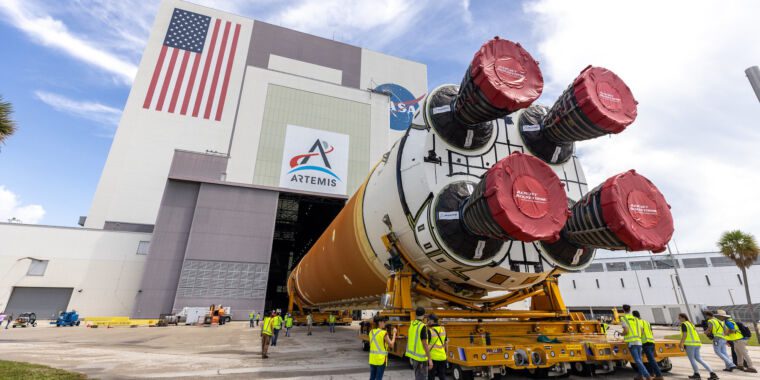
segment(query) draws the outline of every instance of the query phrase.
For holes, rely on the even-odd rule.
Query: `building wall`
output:
[[[89,228],[103,228],[106,221],[125,222],[151,225],[155,222],[175,148],[199,152],[213,151],[227,154],[231,135],[250,42],[253,20],[179,0],[164,0],[160,6],[117,130],[85,224]],[[223,114],[220,121],[142,108],[172,15],[174,7],[239,23],[241,28],[237,51],[232,67]]]
[[[605,272],[590,272],[587,268],[585,272],[563,274],[558,281],[565,301],[568,306],[598,306],[603,307],[618,306],[625,303],[632,304],[663,305],[684,303],[680,289],[676,287],[675,273],[673,269],[633,270],[632,263],[649,261],[648,256],[638,256],[629,257],[619,256],[597,259],[594,264],[605,264]],[[734,266],[714,266],[710,260],[707,267],[687,268],[683,259],[702,258],[720,258],[720,254],[684,254],[675,256],[679,266],[678,272],[687,300],[690,304],[703,304],[707,306],[741,304],[747,303],[744,286],[739,279],[740,270]],[[760,299],[760,265],[754,265],[747,271],[752,299],[757,303]],[[609,271],[609,263],[627,263],[621,271]]]
[[[147,256],[136,254],[140,241],[151,241],[151,234],[145,233],[123,232],[0,223],[0,297],[0,311],[5,308],[13,287],[61,287],[74,289],[68,306],[68,310],[75,309],[83,316],[129,315],[134,305]],[[44,276],[27,276],[30,258],[49,260]]]
[[[199,152],[216,152],[230,156],[226,177],[231,182],[258,185],[272,185],[269,180],[254,174],[265,109],[282,108],[281,104],[268,104],[270,84],[322,95],[325,102],[343,100],[364,105],[359,112],[349,107],[328,110],[339,120],[346,122],[354,118],[355,133],[368,134],[372,145],[361,151],[362,157],[351,171],[365,174],[401,133],[389,129],[389,109],[391,105],[387,95],[370,92],[375,83],[396,83],[409,89],[418,97],[427,91],[426,65],[369,51],[346,44],[176,0],[165,0],[160,7],[110,151],[85,226],[91,228],[137,225],[144,230],[155,223],[167,175],[175,149]],[[234,59],[223,113],[220,121],[142,108],[172,15],[175,7],[241,24],[240,38]],[[287,104],[293,112],[308,113],[296,104]],[[315,114],[329,111],[321,108]]]

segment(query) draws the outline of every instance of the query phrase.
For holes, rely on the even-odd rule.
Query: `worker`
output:
[[[283,320],[279,312],[275,311],[274,310],[272,314],[273,322],[273,331],[272,346],[276,346],[277,344],[278,336],[283,324]]]
[[[273,334],[273,318],[267,315],[265,311],[262,327],[260,334],[262,341],[262,358],[264,359],[268,358],[268,351],[271,341]]]
[[[307,315],[306,321],[307,323],[307,335],[310,336],[312,335],[313,317],[310,311]]]
[[[397,330],[394,326],[391,339],[389,338],[386,329],[386,318],[379,316],[375,316],[374,320],[376,328],[371,330],[369,334],[370,351],[369,355],[370,375],[370,380],[382,380],[388,356],[388,348],[394,346],[397,333]]]
[[[706,310],[705,315],[708,319],[708,328],[706,332],[707,336],[712,336],[713,342],[713,348],[715,353],[720,359],[724,361],[725,367],[723,370],[727,372],[731,372],[737,367],[728,356],[726,348],[727,344],[725,326],[722,321],[715,317],[714,313]]]
[[[252,311],[249,314],[249,327],[252,328],[254,327],[254,323],[255,313],[256,312]]]
[[[440,380],[446,380],[446,364],[447,362],[446,345],[447,340],[445,327],[439,325],[437,315],[431,313],[427,318],[427,322],[429,334],[430,358],[432,360],[433,364],[429,371],[428,380],[434,380],[437,375]]]
[[[329,329],[330,333],[335,333],[335,329],[336,317],[333,312],[330,312],[329,316],[328,317],[328,321]]]
[[[753,368],[753,364],[750,357],[746,346],[748,340],[741,331],[738,323],[733,320],[730,315],[726,314],[725,310],[717,310],[715,316],[723,321],[726,331],[726,339],[736,356],[734,363],[738,368],[746,372],[757,373],[757,370]]]
[[[655,347],[652,329],[651,330],[651,325],[648,321],[641,319],[640,314],[636,309],[632,313],[639,321],[639,329],[641,334],[642,350],[647,359],[648,373],[656,375],[652,378],[655,380],[664,380],[663,376],[655,357]]]
[[[258,326],[259,324],[260,319],[261,321],[261,315],[260,313],[256,313],[255,320],[255,326]]]
[[[700,365],[710,373],[709,380],[718,380],[719,378],[705,361],[703,361],[700,355],[700,351],[702,343],[694,325],[689,320],[688,316],[684,313],[679,313],[679,320],[681,324],[681,337],[679,347],[683,350],[685,350],[693,370],[694,374],[688,378],[693,380],[697,380],[701,379],[698,369],[697,363],[702,364]]]
[[[600,318],[599,320],[601,327],[601,332],[606,335],[608,330],[609,330],[609,324]]]
[[[225,317],[224,319],[225,310],[221,304],[218,307],[219,325],[224,325],[225,323]]]
[[[625,314],[619,319],[623,328],[623,334],[625,343],[627,343],[631,356],[634,360],[634,367],[638,372],[640,377],[646,380],[651,380],[651,376],[644,365],[642,359],[642,344],[638,318],[631,314],[631,309],[630,305],[624,304],[623,309]]]
[[[434,365],[430,356],[430,348],[428,342],[429,336],[428,329],[422,321],[425,315],[425,309],[419,306],[415,311],[415,319],[410,324],[407,336],[407,346],[405,356],[410,358],[414,372],[414,376],[415,380],[427,380],[428,374],[428,369]]]
[[[292,328],[293,324],[293,319],[290,313],[288,313],[287,315],[286,313],[285,321],[286,337],[290,337],[290,329]]]

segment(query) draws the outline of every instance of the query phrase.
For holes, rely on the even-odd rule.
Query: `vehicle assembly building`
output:
[[[85,315],[122,315],[153,317],[186,307],[223,303],[239,311],[240,319],[252,309],[261,311],[266,306],[287,306],[286,277],[291,265],[298,261],[362,182],[374,164],[409,127],[428,89],[426,65],[181,1],[167,0],[160,7],[88,215],[80,221],[84,229],[8,224],[0,225],[0,266],[10,271],[0,279],[0,310],[26,310],[33,306],[41,317],[71,307]]]
[[[559,277],[568,306],[612,306],[611,285],[623,284],[615,300],[631,303],[676,303],[654,295],[673,295],[671,273],[658,267],[635,267],[640,258],[615,269],[623,258],[592,263],[597,249],[663,252],[675,228],[665,198],[644,176],[630,170],[589,186],[575,151],[575,142],[623,132],[636,118],[636,101],[625,83],[610,70],[591,66],[585,68],[553,104],[537,105],[544,83],[537,63],[520,45],[496,37],[478,50],[458,85],[445,85],[429,90],[426,65],[178,0],[164,0],[158,12],[87,217],[80,217],[81,228],[0,223],[0,279],[0,312],[36,312],[41,319],[74,308],[84,317],[110,315],[151,318],[187,307],[221,304],[232,307],[234,319],[245,319],[250,310],[288,308],[289,296],[303,307],[379,308],[389,273],[399,269],[402,258],[435,296],[418,296],[414,302],[430,307],[440,306],[440,298],[473,306],[539,285],[561,271],[583,271]],[[705,271],[708,288],[727,278],[729,269],[687,265],[683,258],[682,281],[701,281]],[[690,302],[712,305],[724,303],[690,296]],[[639,287],[645,273],[651,297]],[[707,298],[726,292],[701,292]],[[350,250],[351,256],[330,254]]]

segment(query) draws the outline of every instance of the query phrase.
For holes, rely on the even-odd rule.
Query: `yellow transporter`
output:
[[[367,179],[291,273],[288,283],[291,310],[378,310],[390,319],[387,329],[397,327],[401,335],[389,352],[400,357],[404,354],[408,326],[418,306],[437,314],[448,331],[447,356],[458,379],[476,374],[493,377],[512,369],[557,376],[572,370],[585,374],[608,372],[630,359],[626,345],[601,333],[601,324],[567,310],[557,288],[557,278],[563,271],[579,271],[591,264],[596,249],[661,252],[673,234],[673,219],[664,197],[650,181],[631,170],[611,177],[597,187],[589,191],[578,157],[574,157],[575,142],[623,131],[636,117],[636,102],[626,84],[609,69],[587,66],[551,108],[531,104],[542,92],[543,82],[537,63],[519,44],[496,38],[480,47],[465,75],[461,86],[445,85],[432,90],[422,105],[423,124],[412,124],[374,168]],[[682,355],[675,341],[657,341],[656,356],[664,370],[669,370],[669,357]],[[530,310],[508,310],[508,306],[530,299]],[[366,349],[371,324],[363,322],[361,334]]]

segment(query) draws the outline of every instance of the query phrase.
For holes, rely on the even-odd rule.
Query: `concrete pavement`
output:
[[[269,360],[260,359],[259,328],[251,329],[248,324],[235,322],[224,326],[207,327],[181,326],[176,327],[89,329],[84,327],[68,328],[43,327],[20,329],[0,330],[0,356],[4,360],[27,361],[83,373],[98,379],[192,378],[259,379],[290,378],[329,379],[366,379],[368,375],[367,353],[362,351],[360,342],[357,338],[358,326],[338,327],[336,334],[330,334],[325,327],[316,327],[313,336],[306,336],[305,327],[294,327],[288,339],[282,331],[277,347],[271,347]],[[722,365],[709,345],[702,347],[702,355],[724,380],[760,379],[760,376],[739,372],[729,373],[721,372]],[[403,360],[393,358],[386,372],[385,379],[409,379],[413,375]],[[677,358],[669,378],[685,379],[692,372],[687,358]],[[632,379],[635,373],[629,367],[605,378],[611,379]],[[756,365],[760,364],[760,349],[752,346],[751,353]],[[675,333],[674,329],[655,329],[655,335],[662,336]]]

